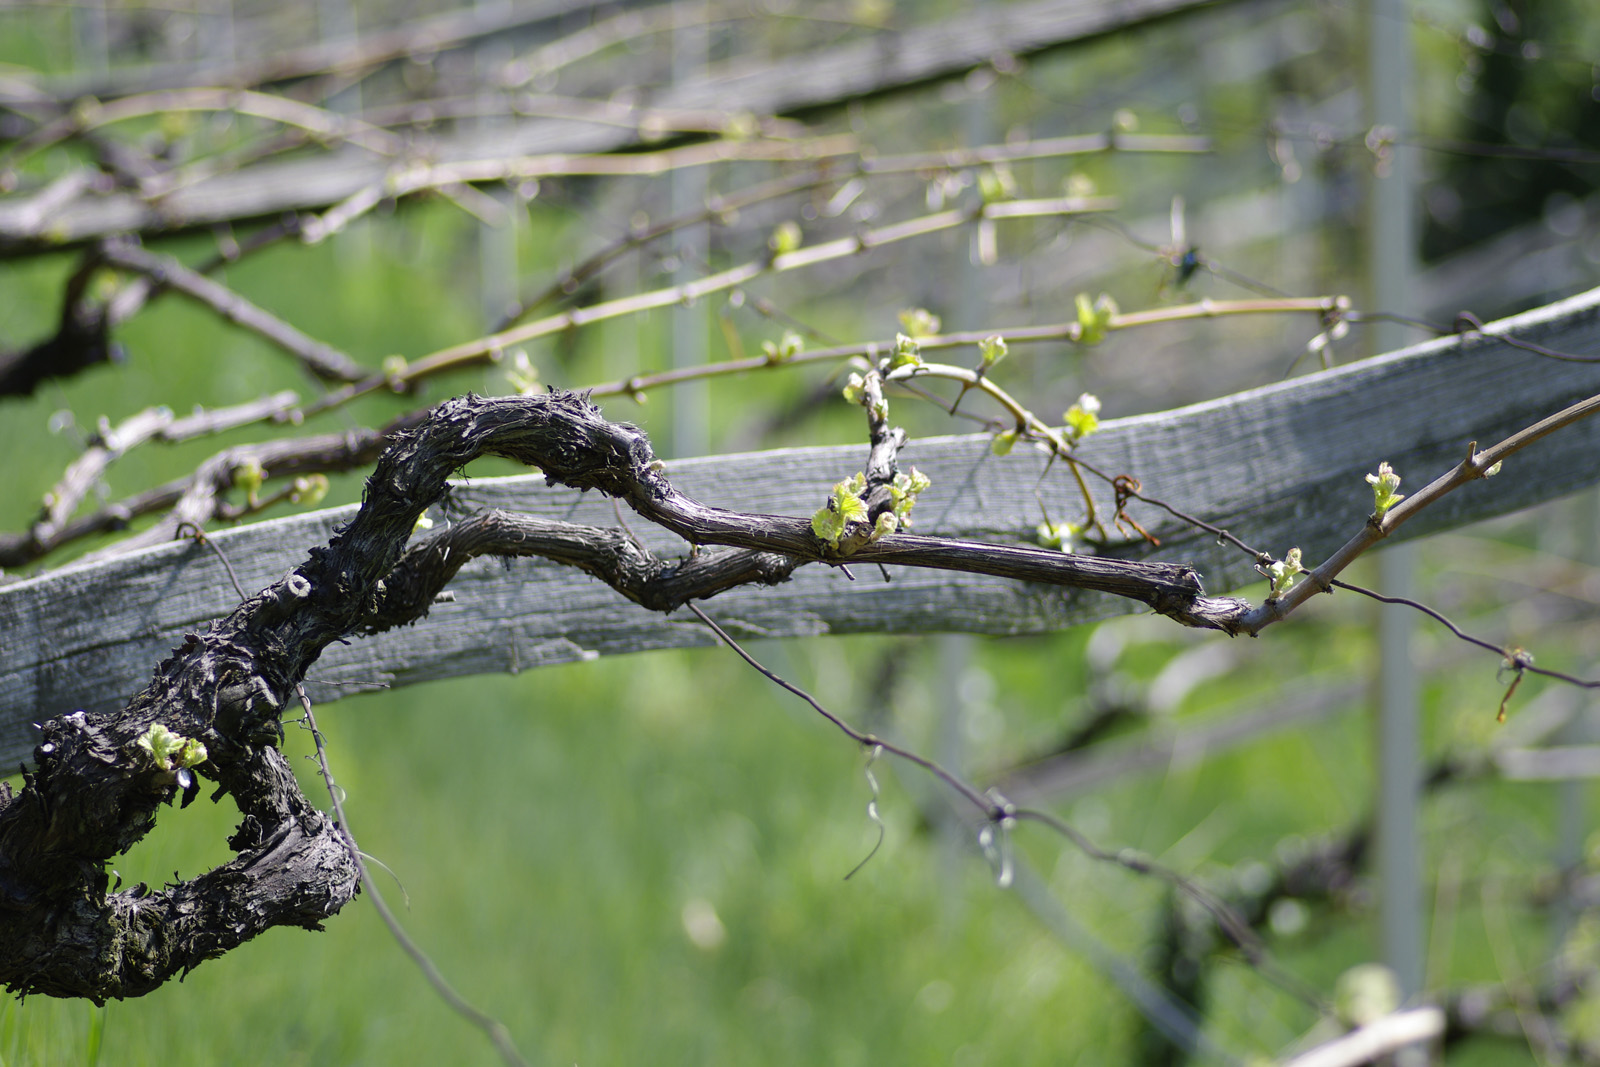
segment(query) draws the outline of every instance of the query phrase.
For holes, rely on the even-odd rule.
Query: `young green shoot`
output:
[[[182,768],[190,768],[205,762],[209,758],[204,744],[195,739],[186,738],[158,723],[153,725],[138,739],[137,744],[161,771],[169,772]]]
[[[1388,510],[1406,496],[1396,491],[1402,479],[1387,461],[1380,463],[1376,474],[1369,474],[1365,476],[1367,483],[1373,486],[1374,498],[1374,521],[1381,521]]]
[[[1300,548],[1296,547],[1289,550],[1284,560],[1275,562],[1263,569],[1271,584],[1268,600],[1276,600],[1293,587],[1299,574],[1304,573],[1306,569],[1301,565],[1302,553]]]
[[[1089,393],[1082,393],[1075,404],[1064,413],[1065,430],[1064,434],[1069,444],[1074,444],[1098,431],[1100,427],[1099,413],[1101,409],[1101,403],[1098,397]]]
[[[838,549],[840,541],[851,523],[867,519],[867,508],[862,496],[866,486],[865,474],[858,472],[853,478],[836,484],[826,504],[812,515],[811,522],[813,533],[833,549]]]

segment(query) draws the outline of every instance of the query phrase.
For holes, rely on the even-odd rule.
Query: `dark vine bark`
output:
[[[55,333],[26,348],[0,351],[0,397],[31,395],[46,379],[70,377],[88,368],[120,358],[120,350],[111,339],[111,323],[102,309],[89,297],[90,282],[100,263],[92,255],[69,278],[66,284],[58,327]]]
[[[642,431],[607,421],[583,395],[556,392],[538,397],[456,398],[437,407],[416,429],[398,434],[379,457],[357,516],[329,544],[312,550],[306,562],[173,651],[143,690],[117,715],[66,714],[46,722],[21,794],[0,796],[0,980],[12,991],[105,1000],[140,995],[276,925],[316,928],[358,892],[357,871],[342,831],[302,795],[282,754],[282,715],[310,666],[332,642],[416,621],[466,559],[483,554],[546,556],[585,569],[648,609],[667,611],[742,583],[783,581],[803,561],[843,563],[839,553],[813,536],[806,519],[738,514],[707,507],[678,494],[661,474]],[[858,546],[848,559],[965,570],[1106,590],[1138,599],[1193,626],[1238,614],[1241,602],[1203,599],[1197,575],[1188,567],[1075,557],[1045,550],[895,534]],[[608,493],[691,542],[732,546],[670,562],[658,559],[623,533],[490,511],[453,524],[407,548],[419,515],[446,495],[448,476],[485,453],[540,467],[550,481]],[[118,892],[108,884],[106,863],[138,842],[179,791],[180,772],[158,764],[139,742],[156,725],[205,744],[207,759],[196,769],[238,804],[242,821],[228,842],[237,859],[197,878],[153,891],[142,885]],[[874,464],[892,472],[893,459],[876,440]]]

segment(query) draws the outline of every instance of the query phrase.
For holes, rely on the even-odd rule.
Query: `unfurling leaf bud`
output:
[[[1380,462],[1377,474],[1366,474],[1366,481],[1373,486],[1374,496],[1374,518],[1381,521],[1388,510],[1404,498],[1405,494],[1395,492],[1402,479],[1387,462]]]
[[[986,338],[980,343],[981,366],[986,370],[992,367],[1006,357],[1008,351],[1006,343],[1001,335],[996,334]]]
[[[803,234],[798,224],[791,220],[786,220],[777,226],[769,239],[769,246],[775,256],[780,256],[797,251],[803,243]]]

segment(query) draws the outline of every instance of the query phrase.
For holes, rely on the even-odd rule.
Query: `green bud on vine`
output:
[[[893,0],[856,0],[850,9],[853,20],[863,25],[881,28],[886,25],[893,13]]]
[[[858,472],[853,478],[835,485],[827,503],[812,516],[811,524],[814,534],[833,548],[838,548],[840,540],[851,522],[866,520],[867,508],[860,494],[865,488],[865,475]]]
[[[518,348],[512,352],[510,366],[504,370],[507,381],[518,395],[527,396],[539,392],[541,387],[537,368],[533,364],[525,349]]]
[[[979,345],[982,369],[987,370],[1005,358],[1008,352],[1006,343],[1001,335],[996,334],[982,340]]]
[[[252,507],[256,506],[258,499],[257,495],[263,484],[265,476],[264,469],[258,458],[251,456],[235,467],[232,473],[233,484],[245,490],[247,500]]]
[[[1037,528],[1037,541],[1040,546],[1072,554],[1074,539],[1082,534],[1085,528],[1082,524],[1070,523],[1058,523],[1047,521],[1039,524]]]
[[[913,524],[909,514],[915,504],[917,496],[931,485],[931,480],[913,467],[909,473],[903,472],[897,473],[889,489],[893,514],[897,521],[897,528],[908,528]]]
[[[206,761],[208,754],[204,744],[194,739],[185,738],[159,723],[152,725],[136,743],[162,771],[194,767]]]
[[[292,503],[313,508],[325,498],[329,490],[329,479],[321,473],[297,478],[293,482],[289,498]]]
[[[724,121],[722,131],[724,138],[731,141],[749,140],[760,133],[760,124],[757,116],[748,111],[736,111],[728,116]]]
[[[989,204],[1013,198],[1016,194],[1016,183],[1009,169],[1003,165],[982,168],[978,174],[978,188],[983,203]]]
[[[920,352],[920,344],[912,337],[900,332],[896,338],[895,346],[890,358],[890,371],[907,366],[920,367],[924,365]]]
[[[1101,402],[1095,394],[1085,393],[1080,395],[1078,401],[1064,413],[1065,433],[1069,443],[1074,443],[1098,431],[1100,424],[1098,415],[1101,408]]]
[[[1114,300],[1107,294],[1103,293],[1093,301],[1084,293],[1079,293],[1075,298],[1079,331],[1078,342],[1087,345],[1097,344],[1104,339],[1112,321],[1119,311]]]
[[[1264,569],[1271,584],[1268,600],[1275,600],[1288,591],[1295,583],[1299,574],[1304,573],[1304,569],[1301,564],[1302,555],[1300,547],[1290,548],[1283,561],[1275,562]]]
[[[1381,964],[1362,964],[1351,968],[1339,976],[1335,988],[1334,1006],[1339,1019],[1351,1026],[1365,1026],[1398,1009],[1402,1002],[1403,997],[1396,973]]]
[[[923,308],[914,308],[900,311],[898,317],[905,334],[915,339],[937,335],[941,331],[942,323],[940,317]]]
[[[1096,195],[1098,190],[1095,182],[1090,176],[1080,171],[1075,171],[1065,179],[1062,184],[1063,190],[1067,196],[1077,198],[1087,198]]]
[[[804,344],[802,337],[794,330],[786,329],[778,342],[763,341],[761,347],[768,363],[782,363],[791,360],[803,350]]]
[[[851,372],[842,391],[842,395],[847,402],[854,404],[860,404],[862,400],[864,384],[864,380],[861,375]]]
[[[1395,491],[1402,480],[1387,462],[1380,462],[1377,474],[1369,474],[1365,476],[1367,482],[1373,486],[1374,498],[1374,519],[1381,520],[1389,509],[1406,496]]]
[[[842,516],[832,508],[826,505],[813,514],[811,521],[811,527],[815,536],[836,549],[845,530],[846,524]]]
[[[795,252],[800,248],[803,242],[803,234],[798,224],[791,220],[786,220],[777,226],[769,239],[769,246],[776,257]]]

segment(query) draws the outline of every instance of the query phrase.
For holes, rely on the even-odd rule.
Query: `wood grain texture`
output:
[[[732,100],[741,111],[765,115],[788,114],[825,107],[955,74],[1007,55],[1024,56],[1217,2],[1211,0],[1037,0],[1031,3],[990,7],[932,24],[772,61],[740,64],[651,95],[647,103],[666,108],[727,108]],[[364,152],[347,150],[316,158],[266,161],[184,186],[154,203],[125,192],[81,193],[42,212],[36,200],[49,192],[0,200],[0,255],[28,254],[126,232],[152,234],[272,215],[289,210],[320,209],[384,181],[389,169],[406,161],[377,159]],[[493,133],[462,132],[419,146],[428,159],[439,164],[540,154],[610,152],[638,144],[638,129],[565,120],[531,119],[496,125]]]
[[[1554,362],[1487,337],[1435,341],[1367,361],[1178,410],[1107,422],[1080,454],[1110,474],[1137,474],[1146,491],[1278,555],[1298,544],[1313,564],[1357,530],[1372,506],[1364,475],[1386,459],[1415,487],[1460,461],[1470,439],[1485,445],[1600,389],[1600,364]],[[29,723],[76,708],[98,710],[119,706],[146,683],[155,664],[189,632],[230,611],[237,599],[213,552],[185,541],[0,586],[0,755],[13,767],[37,741]],[[652,614],[584,574],[543,561],[478,559],[463,568],[429,618],[416,625],[328,649],[309,676],[313,698],[325,702],[361,690],[485,672],[509,672],[607,654],[712,642],[693,618]],[[1054,630],[1138,607],[1104,594],[1019,584],[975,575],[897,567],[886,584],[874,566],[860,565],[853,582],[836,569],[807,565],[783,586],[734,590],[706,603],[708,612],[739,637],[806,636],[829,633],[962,631],[1004,635]],[[1028,544],[1039,518],[1034,492],[1045,458],[1022,447],[1003,459],[991,455],[985,435],[913,439],[900,456],[933,478],[915,511],[917,534]],[[809,448],[674,462],[667,472],[676,487],[705,503],[745,512],[807,516],[821,504],[832,484],[862,468],[868,450],[860,447]],[[1554,435],[1508,462],[1501,476],[1469,485],[1401,529],[1410,538],[1529,506],[1600,481],[1600,421],[1591,420]],[[349,506],[256,524],[214,535],[249,593],[281,577],[356,512]],[[609,499],[546,486],[538,476],[458,483],[442,520],[490,506],[603,527],[617,524]],[[1213,594],[1254,581],[1251,559],[1136,503],[1132,514],[1164,541],[1159,553],[1128,545],[1118,554],[1193,564]],[[1600,290],[1490,326],[1569,353],[1600,353]],[[1057,465],[1040,488],[1053,516],[1077,515],[1072,479]],[[683,542],[630,516],[631,529],[654,551],[681,553]]]

